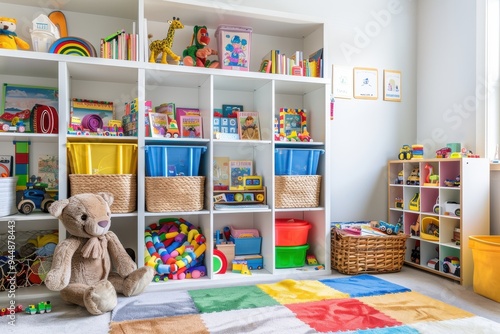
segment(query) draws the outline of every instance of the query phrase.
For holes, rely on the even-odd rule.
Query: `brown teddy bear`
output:
[[[109,231],[111,214],[110,207],[113,202],[113,196],[109,193],[92,194],[88,193],[73,196],[68,199],[55,201],[49,208],[49,212],[62,222],[70,236],[58,244],[53,255],[52,266],[46,277],[45,282],[48,289],[61,292],[61,296],[65,301],[85,307],[91,314],[98,315],[111,311],[117,304],[117,293],[121,293],[126,296],[132,296],[142,293],[154,277],[154,269],[147,266],[137,269],[136,265],[127,253],[115,233]]]

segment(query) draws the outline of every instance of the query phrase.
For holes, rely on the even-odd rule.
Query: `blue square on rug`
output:
[[[362,275],[353,276],[340,278],[336,278],[320,280],[323,284],[342,292],[347,293],[354,298],[359,297],[379,295],[393,293],[407,292],[412,290],[407,288],[370,275]]]

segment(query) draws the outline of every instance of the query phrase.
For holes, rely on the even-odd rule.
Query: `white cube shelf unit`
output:
[[[489,208],[489,163],[487,159],[467,158],[459,159],[428,159],[394,160],[388,162],[388,216],[391,223],[397,223],[402,218],[405,233],[411,235],[407,242],[407,247],[405,259],[406,264],[455,280],[466,286],[472,285],[473,269],[472,253],[468,245],[470,235],[488,235],[490,227]],[[433,231],[431,224],[437,225],[438,231]],[[418,171],[418,178],[413,178]],[[417,221],[420,228],[415,228]]]
[[[207,275],[200,279],[187,279],[182,281],[153,283],[161,288],[199,286],[217,281],[232,283],[275,279],[279,277],[317,276],[329,273],[330,239],[329,183],[331,178],[326,172],[330,153],[329,96],[331,90],[327,67],[325,62],[325,78],[309,77],[262,73],[258,71],[262,58],[273,48],[291,56],[296,51],[301,51],[306,56],[323,47],[323,59],[327,59],[325,22],[321,19],[236,5],[220,7],[217,2],[201,1],[154,0],[70,1],[59,3],[57,8],[40,7],[45,3],[27,0],[1,0],[4,15],[18,18],[18,34],[26,38],[27,25],[41,12],[47,14],[54,10],[61,10],[67,18],[70,35],[86,39],[98,49],[100,39],[119,29],[131,32],[134,26],[139,36],[139,61],[129,61],[45,53],[32,51],[0,49],[0,71],[3,82],[20,84],[59,87],[59,134],[10,133],[0,132],[1,154],[14,155],[12,140],[27,140],[31,142],[32,159],[38,153],[58,155],[59,161],[59,198],[69,197],[67,143],[80,141],[130,143],[138,144],[138,163],[137,212],[113,214],[112,228],[124,245],[136,250],[138,266],[144,265],[144,228],[164,217],[181,217],[200,227],[207,239],[206,257]],[[124,116],[124,104],[139,98],[139,124],[144,124],[145,101],[152,101],[153,106],[172,101],[179,107],[199,108],[203,119],[203,138],[195,139],[185,138],[175,139],[146,137],[144,127],[140,126],[137,137],[85,137],[67,134],[71,98],[113,101],[117,120]],[[207,148],[200,165],[200,174],[206,177],[204,209],[200,211],[158,213],[145,211],[145,146],[151,144],[203,146]],[[221,24],[253,27],[250,67],[249,72],[181,66],[149,62],[147,33],[153,34],[153,39],[162,39],[167,35],[167,20],[174,16],[180,18],[185,28],[177,31],[173,43],[174,52],[180,55],[189,42],[195,25],[206,25],[212,38],[211,47],[216,48],[215,29]],[[320,160],[317,173],[322,175],[320,202],[316,208],[277,209],[274,205],[274,153],[276,147],[317,148],[325,150]],[[219,211],[213,209],[213,181],[212,160],[217,156],[253,160],[256,174],[262,176],[267,190],[268,209]],[[213,271],[214,232],[228,225],[244,228],[257,228],[263,237],[262,248],[264,267],[250,276],[231,273],[216,275]],[[311,253],[325,266],[325,270],[276,269],[274,219],[286,217],[306,220],[312,223],[308,241]],[[243,104],[246,111],[259,111],[262,140],[247,141],[214,139],[212,127],[214,110],[223,104]],[[286,143],[275,140],[273,133],[274,119],[281,107],[307,109],[308,113],[308,129],[315,142]],[[1,221],[15,220],[19,230],[56,228],[64,236],[65,228],[48,214],[37,213],[26,216],[19,214],[0,218]],[[30,174],[37,173],[33,165]],[[0,233],[6,232],[4,223]]]

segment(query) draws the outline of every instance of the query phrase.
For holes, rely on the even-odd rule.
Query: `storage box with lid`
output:
[[[292,219],[285,218],[283,219],[275,219],[275,246],[301,246],[307,244],[309,231],[312,226],[309,222],[304,220]]]
[[[215,33],[217,39],[221,68],[226,69],[242,71],[249,71],[250,65],[251,42],[252,32],[252,28],[248,27],[229,25],[219,25]]]

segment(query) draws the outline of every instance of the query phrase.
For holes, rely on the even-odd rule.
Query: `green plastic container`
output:
[[[301,267],[305,265],[306,257],[306,253],[309,248],[308,244],[298,246],[279,246],[275,247],[276,255],[276,268],[288,268]]]

